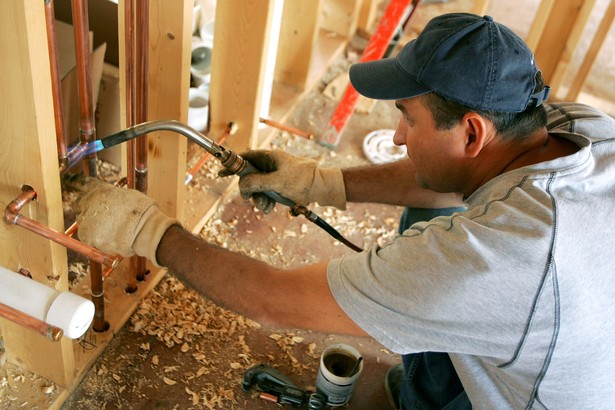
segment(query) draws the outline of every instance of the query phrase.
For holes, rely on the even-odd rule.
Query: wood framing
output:
[[[615,0],[611,0],[608,7],[603,16],[601,22],[589,48],[577,73],[567,93],[566,100],[571,101],[576,100],[589,74],[597,56],[606,38],[615,17]]]
[[[577,46],[595,0],[543,0],[545,3],[539,9],[534,23],[543,27],[530,30],[530,44],[535,44],[535,55],[537,63],[540,68],[547,83],[551,88],[552,94],[556,95],[566,70]],[[536,42],[535,37],[540,37]]]
[[[301,2],[285,1],[284,4],[276,64],[275,79],[280,82],[303,90],[307,88],[308,82],[308,76],[315,44],[318,38],[319,28],[318,21],[320,14],[322,1]]]
[[[241,151],[258,146],[257,135],[265,69],[273,7],[273,0],[226,0],[223,7],[216,7],[214,42],[211,71],[210,102],[210,114],[212,135],[216,135],[230,122],[234,122],[238,128],[237,132],[233,137],[228,139],[226,145],[234,150]]]
[[[3,56],[0,66],[0,135],[0,204],[3,208],[21,193],[21,185],[26,184],[32,186],[38,194],[38,200],[21,209],[23,214],[56,230],[63,231],[64,226],[56,143],[47,38],[43,2],[19,1],[0,2],[0,52]],[[6,224],[3,220],[0,224],[0,265],[14,272],[24,268],[31,272],[34,279],[58,290],[66,290],[68,285],[67,253],[64,248],[20,227]],[[64,338],[59,342],[51,342],[39,335],[0,318],[0,329],[9,362],[43,376],[62,386],[69,386],[75,378],[72,341]]]

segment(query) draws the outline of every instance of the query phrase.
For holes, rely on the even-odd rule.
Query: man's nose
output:
[[[401,117],[396,128],[393,138],[393,140],[394,144],[398,146],[405,145],[406,139],[406,128],[405,121]]]

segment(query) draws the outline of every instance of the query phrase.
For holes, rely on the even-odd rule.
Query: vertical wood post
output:
[[[238,125],[237,133],[224,144],[230,148],[240,152],[247,149],[258,147],[257,135],[266,62],[273,9],[273,0],[226,0],[217,4],[216,12],[211,73],[210,100],[211,135],[218,135],[228,122],[233,121]]]
[[[3,57],[0,61],[0,206],[4,207],[21,192],[21,185],[26,184],[31,186],[38,192],[38,200],[24,207],[23,214],[58,231],[64,231],[63,214],[55,131],[44,5],[43,1],[0,1],[0,53]],[[57,290],[66,290],[68,286],[67,253],[65,248],[20,227],[2,222],[0,224],[0,265],[14,271],[25,268],[31,272],[34,279]],[[0,330],[10,362],[64,386],[70,385],[75,376],[72,340],[65,338],[58,342],[52,342],[35,333],[0,318]]]

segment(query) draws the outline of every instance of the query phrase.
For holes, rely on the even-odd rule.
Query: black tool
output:
[[[256,387],[260,392],[260,398],[280,404],[289,404],[295,407],[301,407],[307,404],[309,410],[318,410],[323,409],[327,399],[318,393],[313,393],[299,388],[285,375],[281,372],[265,364],[258,364],[248,369],[244,375],[242,386],[244,391],[249,391],[252,387]]]

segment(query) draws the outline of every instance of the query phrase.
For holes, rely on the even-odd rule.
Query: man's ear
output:
[[[468,112],[463,117],[461,123],[464,128],[465,136],[466,134],[465,143],[465,153],[469,158],[473,158],[477,157],[485,145],[490,141],[492,125],[484,118],[478,114],[473,112]]]

